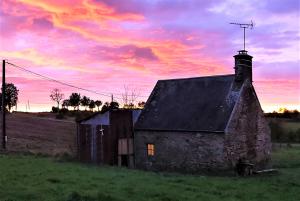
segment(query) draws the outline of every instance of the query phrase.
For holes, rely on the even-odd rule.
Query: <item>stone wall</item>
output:
[[[224,152],[224,133],[207,133],[185,132],[169,132],[147,131],[136,131],[134,140],[135,152],[135,166],[140,169],[156,171],[175,171],[193,173],[201,171],[206,171],[220,169],[224,168],[223,154]],[[147,144],[154,144],[155,148],[155,153],[153,157],[147,155]]]
[[[257,169],[263,168],[268,166],[270,160],[271,148],[270,130],[268,124],[265,119],[261,108],[253,87],[249,82],[245,82],[243,87],[240,93],[240,97],[234,109],[226,129],[225,146],[225,159],[230,167],[234,167],[236,163],[239,159],[245,159],[250,161],[248,162],[254,163]]]

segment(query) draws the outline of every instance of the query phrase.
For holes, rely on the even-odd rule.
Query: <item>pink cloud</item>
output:
[[[8,0],[0,2],[1,28],[1,37],[0,56],[31,70],[66,82],[74,85],[102,92],[119,94],[123,92],[125,85],[133,85],[140,89],[142,94],[147,96],[151,91],[157,79],[161,79],[198,76],[233,73],[233,56],[240,47],[241,31],[228,25],[231,8],[216,1],[150,1],[135,1],[77,0],[73,1],[63,0],[57,1]],[[249,44],[250,52],[254,57],[254,72],[255,84],[260,98],[264,106],[271,104],[287,104],[299,107],[299,102],[297,98],[299,66],[299,60],[296,56],[299,52],[294,44],[299,42],[299,32],[289,25],[290,14],[282,10],[290,10],[291,5],[296,4],[291,1],[290,5],[280,10],[271,7],[258,13],[252,11],[252,2],[242,15],[249,16],[255,15],[262,22],[266,13],[273,17],[279,12],[280,19],[287,22],[280,25],[280,31],[276,30],[277,24],[269,24],[267,30],[258,27],[249,34]],[[30,100],[32,105],[50,106],[52,104],[47,95],[53,87],[60,87],[68,96],[74,89],[47,82],[9,67],[8,72],[8,80],[15,83],[20,89],[20,103]],[[86,92],[80,93],[99,99],[110,99]],[[257,4],[260,8],[264,9],[266,5]],[[224,9],[229,12],[215,12]],[[277,99],[272,99],[272,95],[276,95]]]

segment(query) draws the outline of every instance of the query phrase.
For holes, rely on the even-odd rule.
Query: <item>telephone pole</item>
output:
[[[6,91],[5,80],[5,62],[6,64],[5,60],[3,60],[2,67],[2,147],[5,151],[6,147],[6,142],[7,138],[6,133],[6,123],[5,119],[6,121],[5,114],[6,116],[5,112],[6,114],[5,107],[5,94],[6,96],[5,91]]]

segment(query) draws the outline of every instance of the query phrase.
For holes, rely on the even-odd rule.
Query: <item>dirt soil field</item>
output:
[[[7,126],[7,134],[8,138],[7,145],[7,151],[12,152],[24,152],[37,153],[49,155],[54,156],[66,154],[73,156],[75,156],[76,152],[76,125],[75,121],[71,119],[65,120],[59,120],[55,119],[55,115],[51,114],[29,113],[15,113],[11,114],[7,114],[6,122]],[[0,134],[1,138],[0,141],[2,144],[2,129],[0,129]],[[1,122],[0,126],[2,127],[2,118],[0,118]]]

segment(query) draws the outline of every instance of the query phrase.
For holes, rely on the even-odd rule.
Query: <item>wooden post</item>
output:
[[[6,125],[5,112],[6,114],[5,107],[5,90],[6,92],[5,85],[5,60],[3,60],[2,69],[2,146],[5,151],[6,147],[6,137],[7,139],[6,132]]]
[[[104,147],[103,139],[104,133],[104,129],[102,128],[102,124],[99,126],[101,126],[100,131],[101,143],[100,147],[101,145],[101,165],[104,165],[104,150],[103,145]]]
[[[129,149],[130,144],[129,139],[130,141],[130,135],[129,137],[130,132],[131,131],[127,132],[126,131],[126,136],[127,140],[126,138],[127,147],[127,151],[126,149],[127,153],[127,167],[130,168],[131,168],[130,161],[130,147]]]

